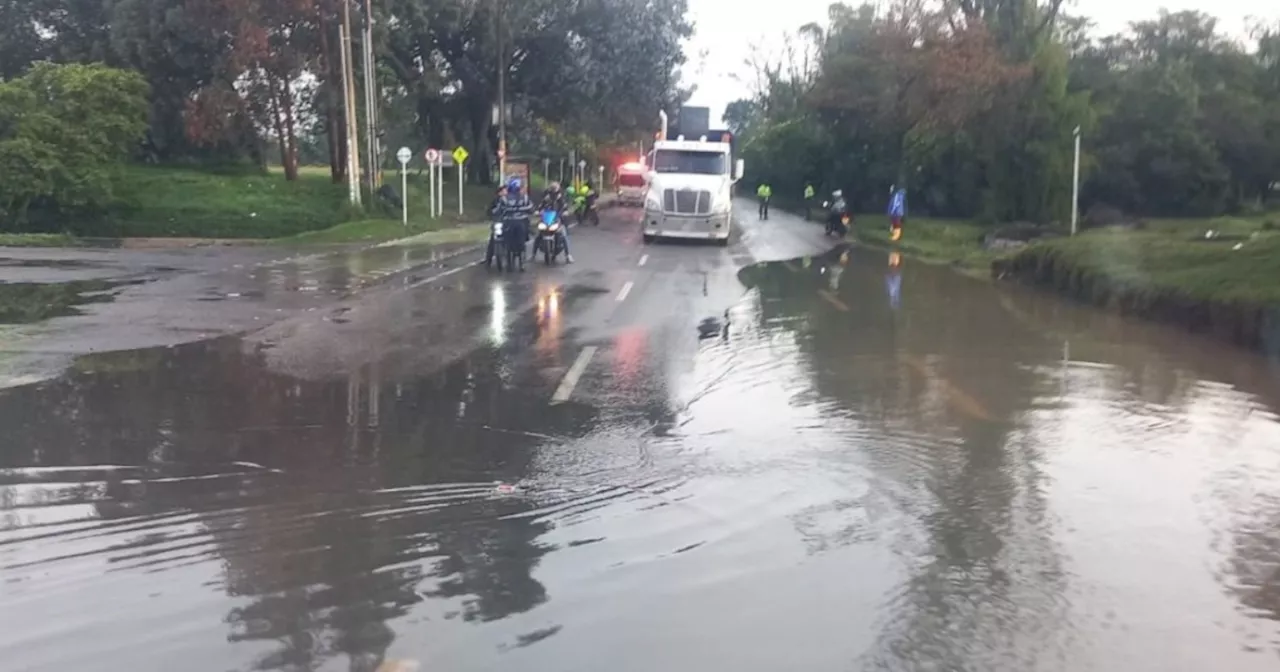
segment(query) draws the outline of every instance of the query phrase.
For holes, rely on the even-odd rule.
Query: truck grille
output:
[[[664,212],[685,215],[704,215],[710,212],[711,195],[709,191],[696,191],[688,189],[678,190],[668,189],[664,191],[663,206]]]

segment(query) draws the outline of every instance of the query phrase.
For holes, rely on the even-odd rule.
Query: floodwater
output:
[[[750,266],[738,275],[748,290],[721,315],[691,316],[685,333],[636,323],[596,343],[601,351],[572,402],[547,404],[577,346],[569,319],[582,303],[542,300],[504,326],[483,311],[467,313],[489,340],[464,358],[430,373],[366,367],[343,380],[305,382],[270,370],[263,353],[234,338],[85,358],[63,378],[0,392],[0,668],[20,670],[374,670],[390,661],[414,661],[424,670],[1272,670],[1280,663],[1280,371],[1263,358],[1167,330],[860,250]]]

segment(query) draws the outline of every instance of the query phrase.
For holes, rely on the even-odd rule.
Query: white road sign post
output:
[[[401,147],[397,152],[397,158],[401,165],[402,188],[401,192],[402,206],[402,224],[407,227],[407,202],[408,198],[407,189],[407,165],[412,157],[412,151],[407,147]]]
[[[430,216],[434,219],[437,215],[437,206],[436,195],[437,191],[436,171],[440,156],[439,150],[430,147],[425,153],[425,158],[428,164]]]

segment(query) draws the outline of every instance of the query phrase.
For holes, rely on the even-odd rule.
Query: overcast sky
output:
[[[743,61],[751,44],[776,46],[785,32],[793,32],[800,26],[810,22],[825,24],[827,9],[832,0],[689,0],[690,13],[695,25],[695,35],[685,49],[690,60],[685,67],[684,79],[697,85],[698,89],[690,104],[711,106],[714,124],[727,103],[745,95],[746,87],[732,76],[744,73]],[[1218,17],[1223,30],[1243,37],[1249,16],[1280,21],[1280,0],[1066,0],[1070,14],[1090,16],[1103,33],[1119,32],[1130,22],[1155,17],[1161,8],[1177,11],[1189,9],[1204,11]],[[707,59],[699,61],[698,54],[707,52]]]

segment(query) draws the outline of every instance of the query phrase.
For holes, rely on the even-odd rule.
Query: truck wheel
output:
[[[727,247],[729,244],[729,238],[725,238],[717,240],[717,244],[721,247]]]
[[[654,242],[655,236],[648,234],[643,234],[643,242],[646,244],[650,244]]]

